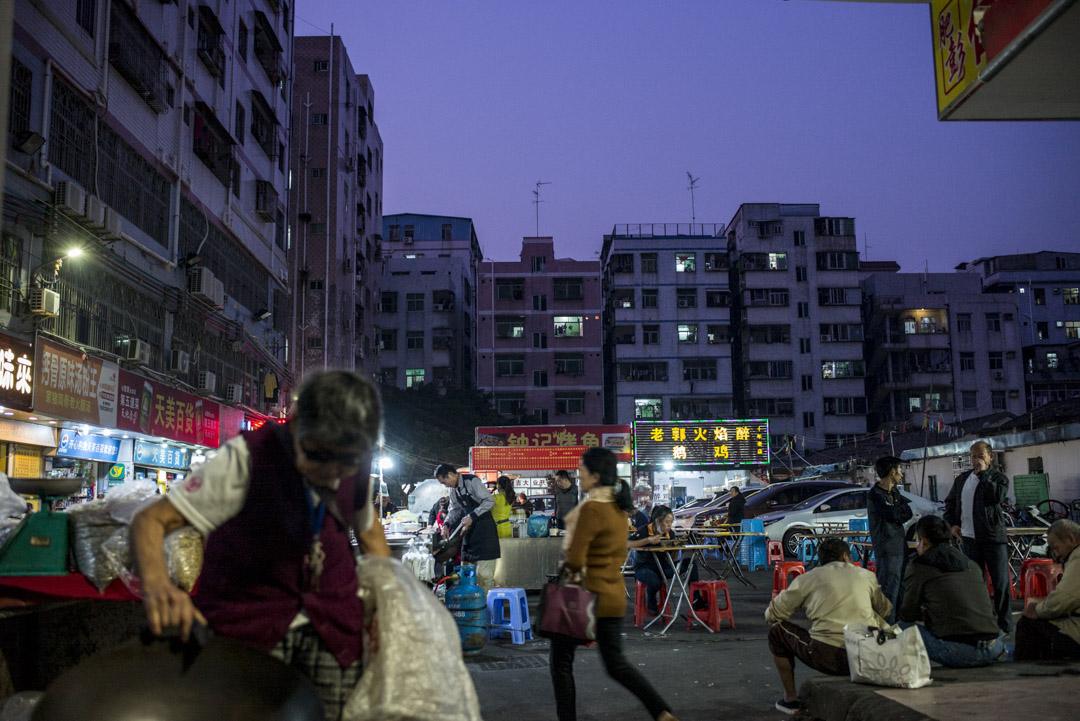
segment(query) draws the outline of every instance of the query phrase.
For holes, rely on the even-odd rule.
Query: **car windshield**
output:
[[[791,510],[806,510],[814,507],[836,492],[834,489],[829,491],[826,491],[813,496],[794,506]]]

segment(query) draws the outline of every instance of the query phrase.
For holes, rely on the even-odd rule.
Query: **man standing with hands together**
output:
[[[953,533],[962,543],[964,553],[980,567],[987,569],[993,590],[993,605],[997,616],[999,628],[1007,634],[1010,630],[1010,612],[1009,573],[1006,531],[1001,505],[1006,500],[1009,487],[1009,479],[1000,468],[994,465],[991,445],[980,440],[970,447],[972,469],[958,476],[946,500],[944,518],[950,524]]]
[[[897,486],[903,479],[902,460],[893,456],[883,456],[874,463],[879,480],[867,493],[867,510],[870,536],[876,561],[876,575],[883,592],[893,607],[886,618],[891,623],[895,623],[896,610],[899,605],[901,582],[903,578],[906,552],[905,530],[904,525],[913,515],[908,499],[901,494]]]

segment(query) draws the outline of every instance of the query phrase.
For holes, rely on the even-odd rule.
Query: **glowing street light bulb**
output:
[[[393,459],[386,456],[380,457],[379,465],[381,470],[386,470],[392,468],[394,464]]]
[[[663,465],[663,468],[668,471],[669,471],[673,470],[674,466],[673,462],[671,461],[665,461]]]
[[[66,257],[72,258],[80,256],[83,252],[83,248],[75,246],[68,250]]]

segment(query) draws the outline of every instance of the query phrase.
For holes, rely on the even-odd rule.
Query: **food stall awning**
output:
[[[470,466],[473,472],[490,471],[550,471],[558,469],[576,469],[582,455],[588,446],[475,446],[470,449]]]

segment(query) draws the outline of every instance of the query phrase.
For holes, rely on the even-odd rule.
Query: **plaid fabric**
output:
[[[303,674],[313,682],[324,706],[327,721],[338,721],[347,696],[357,684],[363,670],[360,660],[343,669],[325,646],[314,627],[309,622],[289,630],[285,637],[270,651],[271,655]]]

